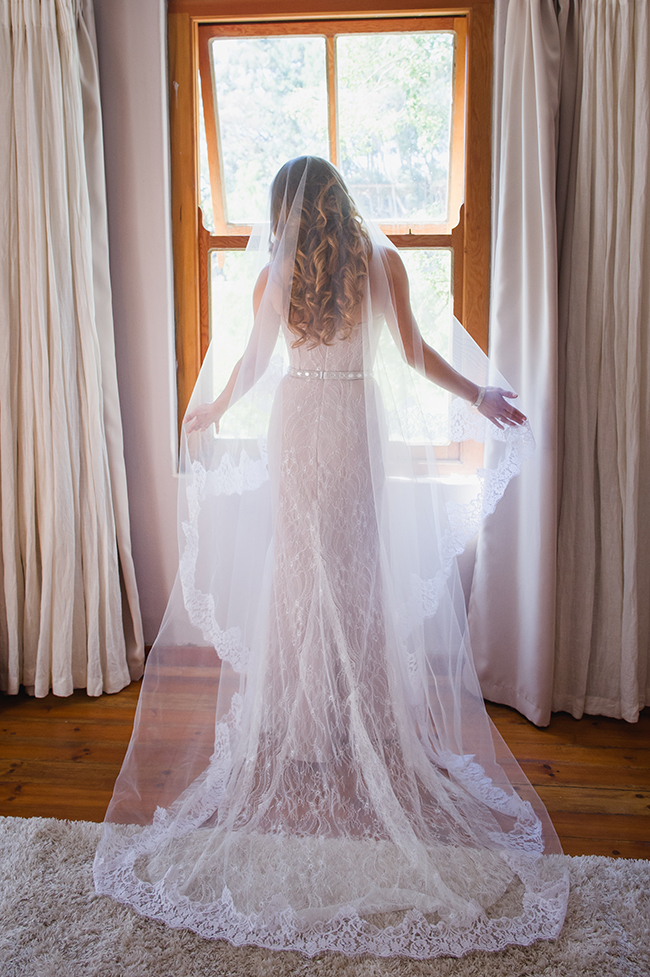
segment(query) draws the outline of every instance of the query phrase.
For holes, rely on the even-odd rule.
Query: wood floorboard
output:
[[[105,790],[111,792],[115,781],[111,763],[98,763],[84,760],[82,768],[78,762],[44,761],[23,758],[11,761],[0,761],[0,783],[8,784],[12,783],[41,785],[46,783],[51,790],[57,791],[61,788],[78,789],[83,779],[83,790]]]
[[[536,759],[519,758],[520,764],[530,782],[535,786],[552,785],[571,787],[587,787],[595,785],[608,785],[612,788],[640,791],[648,790],[649,766],[634,766],[624,765],[617,756],[611,756],[611,765],[604,760],[600,763],[592,763],[587,760],[581,764],[578,759],[570,761],[546,763]]]
[[[549,726],[540,730],[511,708],[488,703],[488,713],[548,809],[566,853],[574,855],[591,854],[650,859],[650,709],[644,710],[637,724],[601,717],[585,717],[578,721],[565,714],[554,715]],[[80,690],[65,699],[50,695],[39,700],[24,694],[0,697],[0,815],[53,817],[101,822],[127,748],[139,692],[138,682],[119,693],[92,698]],[[186,692],[175,701],[177,721],[198,720],[189,683]],[[196,696],[196,709],[210,713],[204,695]],[[172,741],[175,734],[172,724],[166,727],[165,738]],[[206,669],[205,680],[214,678],[214,669]],[[161,687],[161,702],[166,702],[166,688]]]
[[[573,856],[594,855],[635,859],[650,859],[650,843],[635,841],[614,841],[609,837],[605,839],[601,839],[596,836],[590,835],[586,838],[582,837],[575,838],[565,834],[562,838],[563,850],[565,854]]]
[[[72,788],[43,784],[0,782],[0,812],[3,816],[32,817],[49,817],[70,820],[102,821],[112,793],[112,788],[100,790],[79,786]]]
[[[541,785],[535,789],[548,809],[558,813],[624,815],[634,816],[645,820],[646,831],[650,833],[650,821],[648,803],[648,794],[640,794],[633,791],[624,791],[595,787],[562,787]]]

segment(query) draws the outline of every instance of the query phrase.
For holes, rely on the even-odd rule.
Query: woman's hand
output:
[[[220,407],[217,401],[200,405],[188,413],[184,420],[184,426],[187,434],[206,430],[211,424],[215,424],[216,432],[218,433],[221,418],[224,412]]]
[[[487,387],[482,402],[478,408],[479,412],[501,430],[506,426],[520,426],[528,419],[516,407],[508,402],[518,396],[515,392],[493,387]]]

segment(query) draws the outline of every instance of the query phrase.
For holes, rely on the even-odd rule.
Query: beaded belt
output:
[[[288,372],[290,376],[294,377],[307,379],[334,380],[356,380],[370,377],[371,373],[358,371],[352,372],[325,370],[302,370],[290,367]]]

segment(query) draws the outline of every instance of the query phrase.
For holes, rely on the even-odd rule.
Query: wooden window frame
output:
[[[314,33],[326,34],[331,45],[336,31],[348,20],[364,23],[364,30],[380,29],[385,20],[409,22],[422,30],[424,18],[444,18],[458,35],[458,44],[465,44],[466,72],[462,79],[456,73],[456,100],[465,86],[464,157],[465,180],[464,202],[459,209],[458,187],[451,184],[449,215],[460,214],[456,226],[426,226],[409,235],[407,227],[391,226],[389,237],[398,248],[452,247],[454,255],[454,312],[473,338],[487,352],[490,260],[491,100],[493,0],[432,0],[409,3],[408,9],[396,7],[395,0],[354,1],[354,8],[335,0],[170,0],[168,9],[170,133],[178,414],[180,425],[209,342],[209,267],[211,250],[244,248],[250,227],[225,225],[215,213],[215,229],[222,233],[212,235],[203,226],[199,204],[199,175],[198,142],[200,77],[210,71],[206,41],[212,25],[221,25],[232,36],[250,34],[261,21],[274,32],[305,33],[305,22],[314,23]],[[452,141],[463,138],[457,112],[452,127]],[[203,97],[211,100],[211,87],[203,86]],[[334,83],[328,72],[328,88]]]

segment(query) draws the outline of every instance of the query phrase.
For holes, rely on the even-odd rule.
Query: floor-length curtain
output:
[[[636,720],[640,709],[650,701],[649,641],[650,637],[650,246],[649,194],[650,122],[650,20],[647,0],[583,0],[581,7],[582,79],[576,135],[575,196],[560,252],[560,390],[563,407],[559,441],[561,460],[559,507],[556,646],[553,709],[570,711],[577,718],[585,712]]]
[[[21,683],[40,697],[50,690],[65,696],[78,686],[92,694],[119,690],[142,672],[143,644],[131,552],[111,316],[101,124],[91,0],[0,0],[0,389],[0,686],[15,693]]]
[[[562,60],[562,34],[554,0],[511,0],[497,5],[497,39],[495,127],[498,137],[496,168],[490,353],[499,369],[520,394],[520,405],[530,419],[538,449],[517,480],[512,481],[500,506],[485,524],[479,538],[469,613],[473,649],[484,697],[513,706],[539,725],[549,721],[553,680],[556,538],[557,274],[556,159],[557,126]]]

